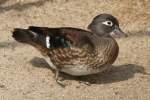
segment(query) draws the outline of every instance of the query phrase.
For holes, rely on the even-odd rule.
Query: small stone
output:
[[[5,88],[5,85],[0,84],[0,88]]]

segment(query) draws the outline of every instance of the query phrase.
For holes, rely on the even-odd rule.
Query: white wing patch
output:
[[[50,36],[46,36],[46,47],[49,48],[50,48]]]

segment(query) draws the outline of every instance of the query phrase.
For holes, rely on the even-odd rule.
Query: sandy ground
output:
[[[0,0],[0,100],[150,100],[150,75],[147,73],[150,73],[150,0],[83,0],[17,0]],[[31,25],[45,26],[52,27],[68,26],[73,27],[77,27],[85,29],[90,22],[94,16],[104,12],[112,14],[118,18],[120,22],[120,26],[129,36],[128,38],[124,38],[116,39],[120,47],[120,51],[119,56],[114,65],[115,66],[112,71],[106,74],[100,74],[83,77],[79,78],[73,77],[66,75],[61,76],[65,78],[64,82],[68,85],[64,88],[60,87],[55,81],[54,77],[54,73],[50,70],[48,65],[37,50],[31,46],[18,43],[11,38],[11,31],[16,27],[20,27],[25,28]],[[89,86],[79,82],[80,81],[90,82],[93,83]]]

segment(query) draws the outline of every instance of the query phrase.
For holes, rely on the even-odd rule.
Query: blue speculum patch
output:
[[[51,37],[50,42],[50,48],[64,48],[69,47],[69,44],[68,44],[66,39],[64,37],[60,37],[56,36],[58,37]]]

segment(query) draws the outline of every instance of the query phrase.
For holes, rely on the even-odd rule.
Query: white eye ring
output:
[[[113,26],[113,25],[112,21],[105,21],[101,23],[108,26]]]

